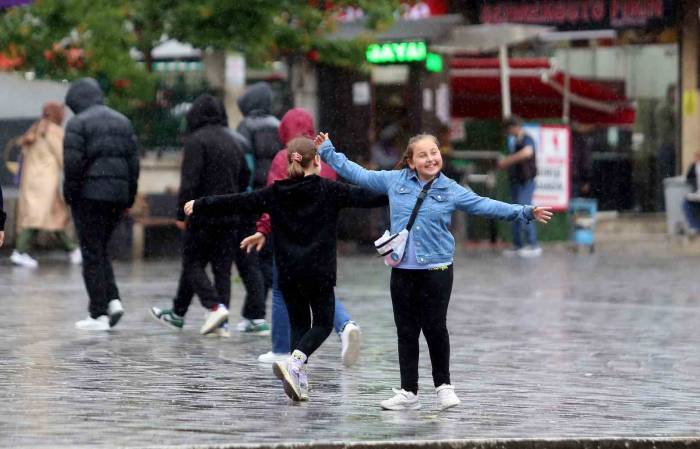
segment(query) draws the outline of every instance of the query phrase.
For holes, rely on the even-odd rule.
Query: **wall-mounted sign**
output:
[[[425,61],[428,53],[425,42],[419,41],[413,41],[411,42],[397,42],[370,44],[366,51],[366,57],[367,61],[374,64],[393,63],[404,63]]]
[[[479,19],[481,23],[514,23],[537,24],[555,26],[561,30],[574,30],[643,27],[641,28],[669,26],[677,20],[677,6],[673,0],[504,0],[480,0]]]
[[[441,72],[443,68],[443,64],[442,57],[438,54],[428,52],[426,43],[422,41],[411,41],[407,42],[394,42],[370,44],[367,48],[366,53],[366,59],[369,63],[376,64],[401,64],[425,61],[426,69],[432,72]]]

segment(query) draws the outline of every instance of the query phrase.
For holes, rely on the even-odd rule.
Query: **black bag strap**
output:
[[[419,210],[432,184],[436,178],[434,178],[424,186],[419,194],[416,202],[408,222],[405,229],[410,232],[413,225],[417,216]]]

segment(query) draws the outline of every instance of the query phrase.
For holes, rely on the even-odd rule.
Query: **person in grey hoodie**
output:
[[[71,207],[83,257],[83,276],[89,298],[89,317],[76,323],[77,329],[101,331],[107,330],[116,325],[124,313],[113,271],[107,252],[107,245],[114,230],[126,211],[134,204],[139,174],[139,157],[136,136],[131,122],[122,114],[104,105],[104,95],[95,79],[85,78],[73,82],[67,94],[65,104],[75,113],[66,126],[64,141],[64,195],[67,204]]]
[[[244,117],[236,130],[250,143],[246,153],[246,159],[253,174],[250,185],[250,191],[266,187],[268,173],[273,159],[283,146],[279,138],[279,131],[280,121],[271,113],[272,103],[272,90],[269,84],[264,81],[251,85],[237,101],[238,106]],[[271,245],[267,244],[259,253],[260,268],[264,281],[264,297],[267,298],[267,293],[272,287],[272,264],[273,257]],[[270,330],[269,326],[265,321],[244,319],[236,326],[239,331],[269,336]],[[252,229],[254,229],[256,217],[250,217]]]

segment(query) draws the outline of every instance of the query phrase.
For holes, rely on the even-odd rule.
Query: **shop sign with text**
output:
[[[676,22],[678,5],[672,0],[529,0],[525,1],[511,0],[502,1],[496,0],[482,0],[480,4],[479,16],[481,23],[514,23],[547,25],[554,26],[561,30],[643,28],[668,26]]]

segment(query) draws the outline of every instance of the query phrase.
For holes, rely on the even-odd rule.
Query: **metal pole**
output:
[[[563,105],[563,114],[562,119],[565,124],[568,124],[570,121],[570,75],[566,70],[564,73],[564,82]]]
[[[506,45],[501,45],[499,49],[500,76],[501,82],[502,108],[503,118],[511,117],[511,101],[509,76],[508,50]]]

